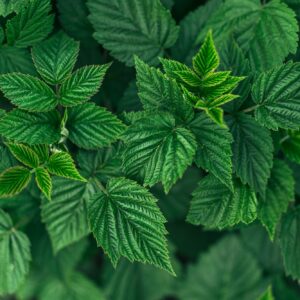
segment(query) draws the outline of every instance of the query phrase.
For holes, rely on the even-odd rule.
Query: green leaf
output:
[[[30,144],[51,144],[56,142],[60,139],[59,118],[59,114],[55,111],[44,113],[28,113],[18,109],[14,109],[8,113],[2,118],[0,120],[0,134],[5,137],[11,140],[18,142]]]
[[[35,70],[29,51],[26,49],[21,49],[13,47],[0,47],[0,74],[10,73],[15,72],[20,72],[28,74],[35,74]]]
[[[39,73],[46,82],[53,85],[62,83],[71,73],[76,61],[79,50],[79,43],[75,41],[71,38],[66,35],[62,32],[59,32],[46,41],[42,42],[32,48],[32,57],[36,68]]]
[[[144,178],[144,184],[151,186],[161,181],[167,193],[180,177],[182,177],[186,169],[192,163],[196,150],[197,145],[194,135],[187,129],[176,125],[174,117],[167,113],[158,113],[148,118],[143,118],[137,121],[129,128],[124,137],[126,144],[126,148],[124,154],[124,168],[127,173],[131,175],[135,174],[142,173]]]
[[[130,261],[137,261],[152,264],[173,274],[174,272],[170,262],[165,234],[166,230],[164,226],[165,220],[156,203],[156,200],[152,194],[132,180],[121,178],[116,178],[108,181],[105,192],[100,192],[94,195],[90,201],[88,207],[88,212],[91,229],[97,241],[97,244],[102,247],[111,260],[115,267],[121,256],[127,257]]]
[[[195,161],[198,167],[201,167],[211,173],[230,189],[232,189],[232,164],[231,159],[232,155],[231,144],[233,141],[232,137],[228,129],[220,127],[212,121],[204,114],[199,114],[190,124],[190,129],[195,135],[198,146]]]
[[[243,183],[248,183],[255,191],[259,192],[262,197],[264,197],[268,179],[270,175],[273,162],[273,148],[272,139],[268,130],[262,127],[250,116],[241,113],[227,119],[234,139],[233,148],[233,164],[235,172],[241,179]]]
[[[31,176],[30,170],[26,168],[20,166],[16,166],[8,169],[3,172],[0,176],[0,198],[13,196],[19,193],[24,189],[25,189],[29,182],[30,182]]]
[[[14,228],[10,216],[0,209],[0,258],[1,256],[0,265],[1,272],[0,275],[0,295],[11,294],[15,292],[25,280],[25,277],[29,271],[29,263],[31,259],[30,248],[30,241],[24,233],[19,231]]]
[[[39,188],[48,200],[52,199],[51,198],[52,187],[52,183],[51,178],[47,170],[43,167],[40,167],[35,170],[35,179],[37,184]]]
[[[18,13],[22,7],[23,6],[27,5],[27,2],[30,0],[2,0],[0,3],[0,16],[6,17],[13,12],[17,12]]]
[[[231,227],[239,223],[249,224],[255,220],[257,216],[257,199],[255,193],[248,187],[235,180],[234,183],[234,191],[232,192],[222,183],[215,177],[210,175],[209,175],[202,179],[201,179],[197,188],[193,193],[193,197],[190,209],[187,217],[187,221],[195,225],[204,225],[209,228],[215,228],[222,229],[227,227]]]
[[[38,145],[33,145],[30,147],[38,156],[40,163],[44,163],[48,160],[49,156],[49,146],[44,144],[36,144]]]
[[[287,164],[279,160],[275,160],[271,173],[271,176],[268,182],[265,200],[260,202],[258,217],[262,223],[266,228],[272,240],[274,239],[277,225],[280,220],[283,213],[287,211],[290,202],[294,200],[294,189],[295,183],[292,171]]]
[[[101,66],[86,66],[81,68],[77,70],[68,78],[63,83],[59,91],[59,101],[61,105],[68,106],[72,106],[77,105],[90,99],[93,95],[97,93],[102,83],[105,74],[110,65],[106,64]]]
[[[91,14],[89,18],[96,32],[94,35],[95,39],[107,49],[113,57],[114,57],[130,66],[134,64],[133,57],[134,53],[149,64],[158,64],[158,57],[163,56],[165,49],[171,47],[175,42],[178,36],[178,28],[173,20],[169,11],[161,4],[159,0],[145,0],[141,2],[134,0],[128,0],[122,1],[118,0],[114,0],[109,3],[105,0],[89,0],[87,4]]]
[[[32,76],[19,73],[11,73],[11,74],[0,75],[0,88],[6,97],[14,104],[20,108],[30,111],[35,111],[40,112],[49,111],[55,108],[58,102],[54,93],[44,82],[37,78]]]
[[[300,164],[300,132],[298,131],[288,131],[286,138],[285,138],[281,144],[281,147],[285,155],[290,161]]]
[[[31,168],[35,168],[39,166],[39,164],[40,164],[38,155],[29,147],[25,145],[21,144],[17,144],[9,143],[8,146],[10,151],[15,157],[17,159],[25,165]]]
[[[27,6],[23,6],[19,13],[11,19],[6,23],[6,30],[7,40],[8,44],[21,48],[25,48],[34,44],[40,41],[46,37],[52,30],[54,18],[53,15],[49,15],[51,8],[51,4],[49,0],[30,0]]]
[[[296,208],[289,210],[287,214],[284,215],[282,221],[281,225],[281,229],[279,238],[280,242],[280,245],[282,252],[286,274],[291,276],[294,279],[300,279],[300,254],[299,250],[300,244],[300,208],[298,205]]]
[[[54,251],[56,253],[61,249],[81,239],[89,233],[87,214],[86,201],[94,191],[90,184],[85,183],[62,178],[53,178],[53,189],[51,201],[44,199],[41,206],[42,214],[42,221],[44,222],[49,233]]]
[[[87,149],[94,149],[98,147],[106,146],[113,142],[117,140],[124,131],[125,127],[120,120],[107,110],[92,103],[88,103],[79,105],[68,110],[69,115],[67,125],[69,132],[69,138],[73,143],[82,148]]]
[[[211,73],[215,71],[219,65],[220,61],[219,56],[216,49],[214,44],[212,35],[212,31],[209,31],[207,34],[205,39],[199,51],[193,58],[193,67],[196,72],[202,77],[204,77]]]
[[[47,170],[52,174],[63,177],[75,180],[77,180],[85,182],[87,180],[81,176],[76,168],[74,161],[72,157],[69,153],[60,151],[62,152],[57,152],[51,155],[46,165]]]
[[[298,27],[296,17],[294,11],[285,4],[277,0],[269,2],[265,4],[258,0],[246,0],[241,4],[241,0],[226,0],[221,8],[210,20],[206,25],[199,37],[198,41],[202,40],[203,34],[208,28],[213,30],[216,41],[224,40],[227,36],[233,33],[238,43],[249,58],[252,69],[256,71],[269,69],[283,62],[289,53],[296,53],[298,41]]]
[[[221,0],[211,0],[200,6],[195,10],[190,12],[181,20],[180,25],[180,29],[179,36],[176,43],[171,49],[172,53],[172,57],[184,63],[189,64],[193,56],[197,53],[198,49],[197,37],[200,31],[204,28],[206,23],[210,18],[218,9],[218,8],[222,2]]]
[[[266,127],[274,130],[278,130],[278,128],[293,129],[298,129],[300,121],[300,63],[295,63],[289,62],[289,63],[273,69],[265,73],[263,73],[256,79],[252,88],[252,98],[257,105],[258,106],[255,111],[255,119],[261,124]]]
[[[205,110],[205,111],[208,117],[209,116],[211,120],[212,120],[217,124],[222,127],[226,127],[224,123],[223,116],[224,113],[222,109],[217,107],[213,107]]]
[[[242,243],[236,236],[229,235],[211,247],[209,251],[201,256],[197,263],[188,267],[186,279],[181,286],[179,293],[182,299],[197,300],[201,299],[218,300],[222,299],[239,300],[252,300],[257,298],[261,293],[262,272],[259,267],[255,259],[251,253],[247,252]]]
[[[62,278],[51,277],[44,285],[40,297],[41,300],[50,300],[54,299],[59,300],[79,300],[83,299],[88,300],[105,300],[102,292],[94,282],[90,280],[79,272],[74,272]]]
[[[170,79],[166,76],[159,70],[149,66],[138,58],[136,57],[135,61],[137,74],[137,79],[138,93],[143,105],[145,110],[154,111],[167,111],[172,113],[177,118],[179,118],[185,121],[190,121],[193,117],[193,107],[183,96],[179,86],[174,80]],[[164,60],[166,65],[166,60]]]

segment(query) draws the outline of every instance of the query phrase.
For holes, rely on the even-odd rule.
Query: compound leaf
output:
[[[108,63],[107,65],[97,66],[85,66],[77,70],[68,78],[64,81],[59,91],[59,101],[61,105],[68,106],[72,106],[77,105],[88,100],[95,94],[96,94],[100,87],[104,78],[105,73],[110,65]]]
[[[157,200],[144,188],[140,186],[135,182],[131,180],[123,178],[115,178],[109,180],[106,187],[106,192],[100,192],[94,195],[89,203],[88,212],[91,229],[97,241],[98,245],[102,247],[111,260],[115,267],[121,256],[127,257],[130,261],[138,261],[152,264],[169,272],[174,274],[170,261],[167,246],[165,234],[166,230],[164,226],[165,220],[156,203]]]
[[[92,103],[85,103],[69,109],[68,114],[68,118],[67,127],[69,131],[69,139],[76,145],[85,149],[94,149],[94,148],[106,146],[115,141],[124,131],[125,127],[120,120],[107,110]]]
[[[20,108],[30,111],[43,112],[52,110],[56,106],[58,102],[56,96],[53,91],[44,82],[37,78],[32,76],[19,73],[9,73],[11,74],[0,75],[0,88],[6,97],[14,104]]]
[[[36,68],[39,73],[46,82],[53,85],[62,83],[71,73],[76,61],[79,49],[79,43],[75,41],[71,38],[66,35],[62,32],[59,32],[46,41],[42,42],[33,47],[32,52],[32,57]]]
[[[89,18],[96,32],[94,36],[97,41],[110,51],[111,55],[130,66],[134,64],[133,57],[134,53],[149,64],[158,64],[158,57],[163,55],[165,49],[171,47],[175,42],[178,36],[178,28],[173,20],[169,11],[163,6],[159,0],[146,0],[142,1],[136,0],[115,0],[108,2],[105,0],[89,0],[87,4],[91,14]]]
[[[0,258],[1,256],[0,265],[0,295],[10,294],[14,293],[24,281],[26,276],[29,271],[29,263],[31,259],[30,246],[30,242],[28,238],[24,233],[19,231],[14,228],[10,216],[0,209]]]

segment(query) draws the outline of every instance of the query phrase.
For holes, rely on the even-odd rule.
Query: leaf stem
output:
[[[290,136],[288,135],[284,136],[279,142],[281,144],[290,138]]]
[[[97,186],[104,194],[108,195],[108,192],[104,186],[98,179],[94,177],[93,179]]]
[[[254,111],[255,109],[259,107],[259,105],[254,105],[254,106],[247,108],[243,110],[242,111],[242,112],[247,113]]]

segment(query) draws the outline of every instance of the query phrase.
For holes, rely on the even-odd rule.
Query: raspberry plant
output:
[[[113,299],[182,299],[229,300],[298,299],[300,274],[300,208],[299,204],[300,144],[300,66],[297,48],[300,2],[296,0],[212,0],[208,1],[150,0],[8,0],[0,2],[0,294],[3,299]]]

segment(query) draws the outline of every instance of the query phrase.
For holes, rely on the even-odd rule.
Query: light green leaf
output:
[[[59,115],[56,111],[52,111],[47,113],[28,113],[18,109],[14,109],[8,113],[2,118],[0,120],[0,134],[9,139],[18,142],[30,144],[51,144],[57,142],[60,138],[59,119]]]
[[[286,157],[293,162],[300,164],[300,131],[288,131],[286,137],[281,144],[281,147]]]
[[[259,210],[258,217],[262,223],[266,228],[272,240],[274,239],[276,229],[277,225],[280,220],[283,213],[287,211],[289,203],[294,200],[294,189],[295,183],[292,171],[287,164],[279,160],[275,160],[271,173],[271,176],[268,182],[265,200],[260,201],[260,205]]]
[[[178,78],[184,82],[187,85],[191,87],[200,87],[202,83],[202,82],[200,78],[193,70],[190,69],[186,70],[174,71],[174,72]],[[167,61],[166,59],[165,61]]]
[[[96,65],[83,67],[77,70],[68,78],[63,83],[59,91],[59,101],[61,105],[68,106],[72,106],[77,105],[90,99],[93,95],[97,93],[102,83],[105,74],[110,65],[106,64],[107,65],[97,66]]]
[[[83,181],[83,182],[87,180],[81,176],[76,168],[74,161],[72,157],[69,153],[60,151],[62,152],[57,152],[51,155],[49,159],[46,164],[46,167],[48,171],[52,174],[63,177],[75,180]]]
[[[176,125],[174,117],[167,113],[158,113],[148,118],[142,118],[130,126],[124,137],[126,144],[126,148],[124,154],[124,168],[127,173],[132,175],[141,173],[144,178],[144,184],[151,186],[161,181],[167,193],[178,179],[182,177],[184,172],[192,162],[197,146],[194,135],[187,129]]]
[[[286,274],[291,276],[294,279],[300,279],[300,251],[299,253],[300,245],[300,208],[298,205],[296,208],[289,210],[287,214],[283,216],[281,225],[281,229],[279,238],[280,242],[280,245],[282,252]]]
[[[215,71],[219,65],[220,61],[219,56],[215,47],[212,35],[212,31],[209,31],[207,34],[205,39],[199,51],[193,58],[193,67],[195,71],[200,75],[198,76],[204,77],[211,73]]]
[[[224,113],[222,109],[217,107],[213,107],[205,110],[206,113],[209,117],[212,120],[217,124],[222,127],[226,127],[225,123],[224,125],[223,115]],[[197,105],[196,106],[197,108]]]
[[[40,163],[44,163],[48,160],[49,156],[49,146],[44,144],[36,144],[38,145],[33,145],[30,147],[38,156]]]
[[[268,130],[260,126],[251,116],[242,113],[228,118],[229,126],[234,139],[233,148],[233,164],[235,172],[241,179],[243,183],[248,183],[255,191],[259,192],[262,197],[264,197],[268,179],[270,175],[273,162],[273,148],[272,139]]]
[[[188,267],[186,279],[180,286],[180,299],[197,300],[201,299],[218,300],[223,300],[227,299],[234,300],[252,300],[257,298],[261,293],[262,273],[254,257],[244,247],[241,241],[235,236],[229,235],[211,247],[209,251],[201,256],[197,263]]]
[[[295,12],[281,1],[276,0],[263,3],[259,0],[245,0],[242,2],[239,0],[226,0],[219,11],[210,18],[199,37],[198,41],[202,40],[203,36],[207,29],[213,29],[215,41],[221,41],[233,33],[238,43],[249,58],[252,69],[256,71],[269,69],[283,62],[289,53],[296,53],[298,41],[298,27]]]
[[[81,239],[89,233],[87,214],[86,201],[94,191],[94,190],[90,184],[85,183],[62,178],[53,178],[53,190],[51,198],[51,201],[44,199],[41,206],[42,212],[42,219],[45,224],[50,236],[53,248],[56,253],[61,249]]]
[[[209,175],[200,180],[198,187],[193,193],[193,197],[187,219],[191,223],[195,225],[204,225],[209,228],[215,228],[222,229],[227,227],[231,227],[239,223],[249,224],[255,220],[257,216],[257,199],[255,193],[248,187],[242,184],[237,180],[234,181],[234,190],[232,192],[214,176]]]
[[[252,88],[252,98],[258,107],[255,111],[255,118],[261,125],[274,130],[278,130],[278,128],[293,129],[298,129],[300,121],[300,63],[295,63],[289,62],[289,63],[273,69],[265,73],[263,73],[256,79]]]
[[[97,41],[110,51],[111,55],[129,66],[133,66],[133,55],[136,54],[143,60],[150,64],[158,64],[158,57],[163,55],[165,49],[171,47],[175,42],[178,36],[178,28],[169,11],[161,4],[159,0],[143,0],[142,2],[138,0],[113,0],[109,3],[105,0],[89,0],[87,4],[91,14],[89,18],[96,32],[94,36]]]
[[[20,166],[16,166],[8,169],[4,171],[4,172],[0,174],[0,198],[13,196],[19,193],[24,189],[25,189],[29,182],[30,182],[31,176],[30,170],[26,168]]]
[[[85,149],[94,149],[98,147],[106,146],[118,139],[125,129],[125,127],[120,120],[107,110],[92,103],[87,103],[85,104],[79,105],[68,110],[69,114],[67,125],[67,129],[69,130],[69,139],[76,145]]]
[[[211,73],[204,77],[204,78],[201,83],[201,86],[205,88],[213,87],[219,85],[225,81],[229,76],[231,72],[229,71],[223,71],[219,72],[215,72]]]
[[[149,192],[135,182],[131,180],[123,178],[116,178],[108,181],[106,188],[106,192],[100,192],[94,195],[89,203],[88,212],[91,229],[97,241],[98,245],[102,247],[111,260],[115,267],[122,255],[132,261],[137,261],[152,264],[173,274],[174,272],[170,262],[165,234],[166,230],[164,226],[165,220],[156,203],[157,199]]]
[[[0,209],[0,258],[1,256],[0,265],[0,295],[12,294],[17,290],[24,281],[26,276],[29,271],[29,263],[31,259],[30,248],[30,241],[24,233],[19,231],[14,228],[10,216]]]
[[[32,76],[19,73],[9,73],[11,74],[0,75],[0,88],[6,97],[14,104],[20,108],[30,111],[36,111],[40,112],[49,111],[55,108],[58,102],[54,93],[44,82],[37,78]]]
[[[20,72],[28,74],[35,74],[35,70],[29,51],[26,49],[22,49],[14,47],[0,47],[0,74],[10,73],[15,72]]]
[[[275,300],[274,296],[273,298],[272,288],[270,285],[267,290],[260,296],[258,300]]]
[[[13,12],[19,12],[22,7],[27,5],[27,4],[29,0],[2,0],[0,3],[0,16],[6,17]]]
[[[18,14],[11,19],[6,23],[6,30],[7,40],[8,44],[21,48],[25,48],[34,44],[40,41],[46,37],[52,30],[54,20],[53,15],[49,15],[51,8],[51,2],[48,0],[30,0],[27,6],[23,6],[20,10]]]
[[[53,85],[63,83],[71,73],[76,61],[79,50],[79,43],[75,41],[71,38],[66,35],[62,32],[59,32],[46,41],[42,42],[32,48],[32,57],[36,68],[39,73],[46,82]]]
[[[202,113],[197,116],[190,124],[190,129],[195,135],[198,147],[195,160],[197,165],[210,172],[231,190],[232,188],[232,164],[231,159],[232,155],[231,144],[233,140],[231,135],[228,129],[219,126],[209,119],[206,115]]]
[[[51,178],[47,170],[43,167],[40,167],[35,170],[35,179],[37,184],[39,188],[48,200],[52,199],[51,198],[52,187],[52,183]]]
[[[102,292],[94,282],[90,280],[79,272],[74,272],[63,278],[64,279],[54,277],[50,278],[44,285],[39,300],[52,300],[54,299],[59,300],[83,300],[81,299],[90,300],[105,300]]]
[[[137,75],[137,79],[138,93],[143,105],[145,110],[154,111],[168,111],[172,113],[175,117],[185,121],[190,121],[193,117],[193,107],[183,96],[179,86],[174,80],[170,79],[166,76],[159,70],[149,66],[139,59],[137,57],[135,60]],[[166,60],[164,60],[166,65]]]
[[[40,164],[38,155],[29,147],[25,145],[21,144],[17,144],[9,143],[8,146],[10,151],[15,157],[17,159],[25,165],[29,167],[34,168],[38,167],[39,165]]]

